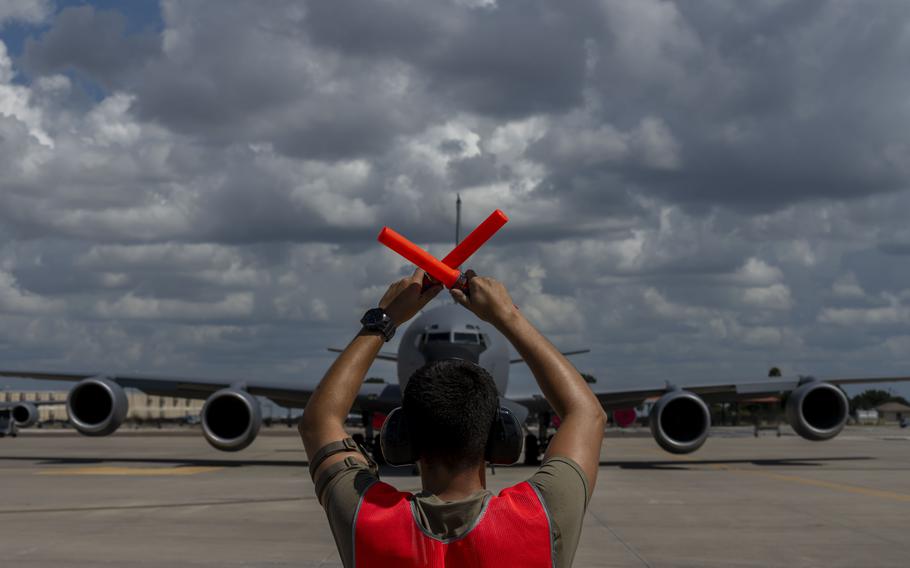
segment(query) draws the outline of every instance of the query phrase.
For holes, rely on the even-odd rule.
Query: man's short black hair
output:
[[[498,395],[493,377],[483,368],[470,362],[455,359],[430,362],[413,373],[404,391],[402,405],[413,444],[419,456],[432,460],[438,460],[453,468],[468,468],[483,460],[486,444],[494,417],[499,405]]]

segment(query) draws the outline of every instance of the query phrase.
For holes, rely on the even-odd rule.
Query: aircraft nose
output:
[[[484,350],[481,345],[471,344],[457,344],[445,342],[438,342],[436,343],[428,343],[422,346],[420,350],[424,356],[427,363],[440,360],[456,358],[479,364],[480,353]]]

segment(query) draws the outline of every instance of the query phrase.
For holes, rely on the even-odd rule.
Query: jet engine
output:
[[[261,410],[258,400],[247,392],[234,388],[226,388],[213,393],[206,401],[201,412],[201,420],[205,438],[214,447],[223,451],[238,451],[248,447],[255,439],[262,423]]]
[[[39,418],[39,413],[37,408],[34,404],[27,402],[22,402],[13,407],[12,412],[12,417],[15,422],[17,427],[24,428],[30,427],[36,424]]]
[[[102,377],[92,377],[81,381],[74,386],[67,397],[66,406],[70,422],[80,433],[90,436],[103,436],[113,433],[123,422],[128,412],[128,401],[122,387],[112,380]]]
[[[650,425],[652,434],[658,444],[666,451],[676,454],[687,454],[695,451],[701,447],[707,438],[710,422],[710,413],[708,407],[702,399],[693,393],[681,390],[673,390],[665,394],[655,403],[650,413]]]
[[[801,385],[791,393],[786,404],[786,410],[787,420],[796,433],[807,440],[816,441],[828,440],[838,435],[843,428],[847,420],[849,409],[849,404],[846,396],[843,391],[834,385],[820,381],[812,380]]]

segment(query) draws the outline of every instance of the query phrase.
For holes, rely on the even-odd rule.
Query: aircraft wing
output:
[[[0,377],[22,378],[26,378],[38,380],[65,381],[78,381],[88,377],[97,376],[97,373],[68,373],[46,372],[16,371],[0,371]]]
[[[569,356],[586,353],[590,352],[590,349],[586,348],[585,349],[581,349],[566,351],[561,351],[560,353],[565,356]],[[525,359],[518,357],[520,358],[514,358],[509,360],[509,364],[514,364],[523,363]]]
[[[393,353],[385,352],[380,352],[376,357],[377,360],[383,360],[397,362],[398,358],[397,354]],[[327,350],[334,353],[342,353],[344,349],[328,347]]]
[[[725,383],[676,385],[669,383],[641,388],[608,390],[594,393],[605,410],[612,411],[633,409],[651,397],[658,401],[649,411],[649,424],[652,435],[659,446],[672,454],[687,454],[698,450],[708,437],[711,424],[710,403],[746,401],[779,396],[792,392],[787,400],[786,421],[796,434],[807,440],[818,441],[830,440],[841,432],[848,420],[849,402],[840,385],[910,381],[910,377],[865,377],[824,379],[798,376],[766,378]],[[552,409],[543,396],[534,392],[510,397],[512,401],[528,408],[529,412],[542,417],[551,416]],[[613,415],[614,422],[621,427],[629,426],[635,419],[636,413],[625,413]],[[539,435],[532,434],[532,446],[546,435],[549,422],[538,420],[541,429]]]
[[[733,402],[766,396],[784,394],[797,388],[805,378],[800,377],[778,378],[727,383],[696,385],[679,385],[679,388],[696,394],[708,403],[723,402]],[[609,410],[636,407],[649,398],[661,396],[672,387],[656,385],[652,387],[610,390],[594,393],[604,408]],[[910,382],[910,376],[903,377],[872,377],[820,379],[820,381],[836,385],[859,384],[870,384],[892,382]],[[544,412],[550,410],[550,406],[540,393],[528,396],[510,397],[514,401],[527,407],[533,412]]]
[[[825,379],[825,381],[836,385],[853,384],[878,383],[899,382],[906,382],[910,381],[910,376],[906,377],[872,377],[829,379]]]
[[[13,408],[23,403],[27,403],[32,405],[36,407],[44,406],[57,405],[62,405],[66,403],[66,400],[51,401],[23,400],[19,401],[0,402],[0,410],[3,410]]]
[[[220,389],[237,386],[253,395],[265,397],[282,406],[292,408],[303,408],[317,385],[315,381],[286,382],[256,379],[244,380],[212,378],[169,377],[145,375],[127,375],[103,373],[69,373],[13,370],[0,370],[0,377],[10,377],[41,380],[77,382],[92,377],[104,377],[113,381],[125,388],[134,388],[151,395],[198,399],[204,399]],[[364,384],[354,405],[355,410],[364,409],[389,411],[400,403],[400,393],[390,385]]]

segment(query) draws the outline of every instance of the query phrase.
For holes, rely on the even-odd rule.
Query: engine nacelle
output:
[[[849,404],[846,396],[843,391],[834,385],[825,382],[812,380],[800,386],[791,393],[786,404],[786,410],[787,420],[796,433],[807,440],[816,441],[828,440],[838,435],[845,426],[849,411]]]
[[[225,451],[238,451],[247,447],[255,440],[262,422],[260,405],[257,399],[245,391],[233,388],[226,388],[213,393],[206,401],[201,412],[201,421],[205,438],[215,448]]]
[[[710,426],[710,412],[705,402],[699,397],[693,393],[681,390],[674,390],[665,394],[655,403],[650,413],[650,425],[652,434],[658,444],[666,451],[676,454],[687,454],[695,451],[703,445],[707,437]]]
[[[33,404],[29,402],[22,402],[13,407],[12,412],[12,417],[15,422],[17,427],[22,428],[30,427],[36,424],[39,418],[39,413],[37,407]]]
[[[122,387],[112,380],[101,377],[92,377],[81,381],[74,386],[67,397],[66,405],[70,423],[82,434],[90,436],[102,436],[110,434],[117,430],[125,419],[128,411],[128,400]]]

